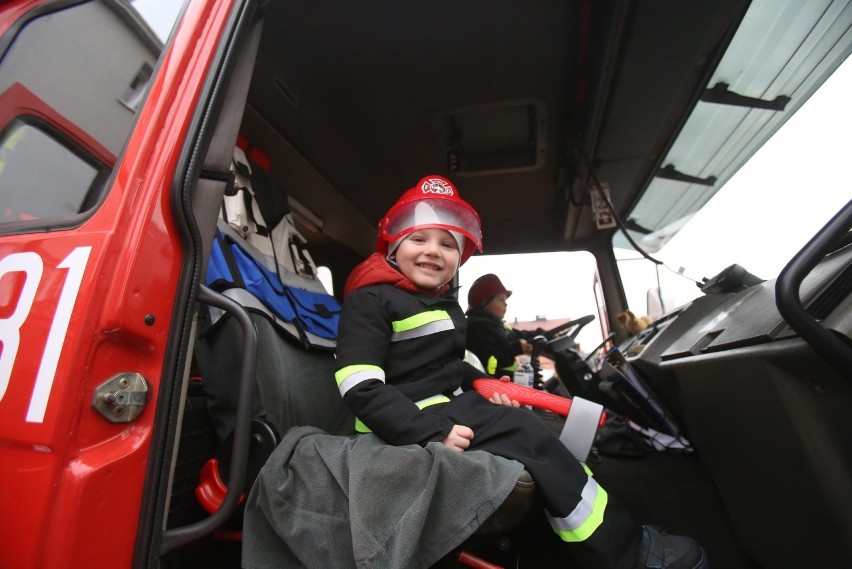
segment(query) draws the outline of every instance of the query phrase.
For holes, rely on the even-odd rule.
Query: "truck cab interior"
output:
[[[175,13],[164,34],[155,33],[156,10],[144,15],[142,0],[19,1],[0,7],[0,113],[3,246],[83,227],[105,204],[123,160],[155,111],[187,125],[182,139],[142,166],[138,184],[161,185],[172,218],[155,220],[180,246],[149,253],[164,264],[175,259],[177,288],[134,297],[135,308],[168,301],[170,327],[160,333],[148,319],[126,336],[103,334],[133,364],[155,366],[156,396],[141,413],[149,429],[136,434],[151,451],[122,470],[143,478],[139,523],[131,544],[134,567],[240,567],[241,497],[287,427],[308,423],[344,435],[342,416],[323,411],[323,402],[339,395],[331,379],[320,388],[301,370],[332,374],[334,338],[308,334],[285,317],[270,315],[264,303],[209,278],[225,239],[273,258],[272,273],[286,257],[296,290],[326,297],[323,310],[333,313],[351,270],[376,250],[376,223],[400,194],[429,173],[450,179],[481,216],[485,255],[586,251],[595,258],[599,325],[614,359],[589,359],[556,338],[558,389],[601,403],[609,413],[643,423],[649,417],[612,387],[622,380],[638,384],[691,451],[647,448],[637,457],[595,452],[588,464],[603,487],[622,500],[637,520],[693,537],[706,549],[713,567],[729,569],[839,568],[852,566],[852,204],[848,178],[833,182],[847,201],[778,274],[759,279],[735,265],[704,282],[698,299],[667,308],[640,332],[630,332],[617,317],[631,307],[615,249],[631,248],[650,259],[801,109],[852,53],[852,5],[846,0],[489,0],[279,1],[253,0],[161,2]],[[564,566],[543,518],[521,508],[500,521],[499,539],[471,552],[499,566],[528,568]],[[56,147],[77,146],[52,162],[81,162],[77,181],[40,166],[51,135]],[[79,415],[116,441],[115,425],[91,414],[90,392],[62,416],[75,426]],[[165,103],[155,87],[180,75],[200,79],[198,91]],[[16,124],[35,142],[36,169],[15,170],[12,159],[25,153]],[[167,335],[162,362],[145,362],[141,339]],[[286,229],[288,249],[263,249],[263,239]],[[95,512],[105,498],[71,493],[66,505],[86,501]],[[236,156],[251,160],[250,194],[238,187],[247,177]],[[246,224],[228,222],[234,199],[244,208]],[[41,79],[47,74],[74,78],[67,89]],[[90,51],[104,60],[50,45],[46,39]],[[26,544],[33,560],[45,539],[36,534]],[[82,188],[77,205],[62,192],[73,183]],[[83,394],[75,376],[60,395]],[[51,520],[51,505],[39,497],[38,511]],[[210,388],[216,376],[227,385],[212,398]],[[187,29],[195,29],[198,46],[186,46]],[[141,207],[126,229],[140,230]],[[768,252],[774,237],[756,235]],[[108,232],[88,228],[103,245]],[[133,76],[115,62],[132,60]],[[140,273],[139,250],[128,261]],[[49,137],[30,136],[48,124]],[[465,566],[454,556],[441,566]],[[156,170],[171,159],[175,171]]]
[[[663,403],[692,445],[692,453],[650,452],[642,460],[604,456],[593,468],[603,484],[624,500],[638,518],[696,538],[706,547],[714,566],[732,568],[840,567],[849,560],[852,522],[852,431],[846,418],[851,401],[849,205],[822,234],[825,242],[787,272],[788,281],[736,280],[720,275],[704,296],[664,315],[637,337],[616,326],[616,315],[627,308],[612,242],[660,234],[670,238],[678,221],[700,210],[762,144],[808,99],[852,50],[852,10],[842,2],[775,3],[766,1],[672,2],[391,2],[373,5],[319,1],[259,3],[244,27],[254,34],[233,44],[245,52],[232,66],[233,82],[246,91],[244,108],[225,99],[223,110],[241,114],[237,129],[242,141],[266,158],[272,184],[288,196],[290,212],[317,265],[330,268],[333,291],[341,291],[349,270],[374,251],[376,222],[396,196],[428,172],[448,176],[481,214],[486,254],[588,251],[595,255],[608,325],[629,366]],[[513,550],[521,567],[550,566],[545,548]],[[534,543],[530,532],[517,539]]]

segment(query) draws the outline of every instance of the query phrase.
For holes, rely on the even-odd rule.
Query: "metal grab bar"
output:
[[[258,342],[256,327],[243,307],[232,300],[202,285],[199,291],[199,300],[204,303],[222,309],[235,318],[241,326],[243,334],[242,356],[239,379],[239,396],[235,421],[234,440],[226,494],[219,509],[209,517],[190,525],[169,529],[163,533],[160,549],[162,555],[212,532],[226,522],[236,510],[245,485],[250,441],[252,388],[255,380]]]

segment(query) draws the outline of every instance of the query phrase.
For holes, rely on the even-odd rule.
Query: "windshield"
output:
[[[703,294],[696,283],[712,277],[735,262],[760,279],[773,279],[802,246],[852,197],[852,162],[849,157],[852,128],[852,62],[846,61],[778,132],[660,249],[651,255],[665,264],[656,265],[632,249],[614,247],[628,307],[637,314],[658,318]],[[466,308],[466,296],[471,283],[484,273],[495,272],[513,294],[508,303],[505,321],[516,328],[546,328],[593,313],[599,319],[584,328],[577,337],[582,351],[592,349],[602,339],[594,257],[587,252],[563,252],[519,255],[474,256],[459,271],[459,303]],[[617,245],[626,242],[618,232],[613,240]]]
[[[665,264],[659,267],[633,250],[615,247],[628,304],[636,312],[656,317],[678,307],[702,294],[695,282],[714,276],[734,262],[761,279],[773,279],[800,248],[852,197],[852,161],[848,158],[852,133],[852,62],[846,60],[822,86],[716,194],[703,208],[690,218],[675,236],[652,256]],[[626,242],[616,237],[615,244]]]

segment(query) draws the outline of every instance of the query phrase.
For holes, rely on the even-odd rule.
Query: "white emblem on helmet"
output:
[[[453,186],[444,180],[435,178],[431,178],[424,181],[421,187],[422,192],[442,195],[453,195]]]

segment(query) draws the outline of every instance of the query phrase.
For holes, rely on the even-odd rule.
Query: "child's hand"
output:
[[[454,425],[450,433],[441,443],[455,451],[461,452],[468,448],[474,436],[473,431],[468,427],[461,425]]]
[[[500,405],[504,405],[514,407],[520,407],[519,401],[515,400],[510,400],[506,394],[494,392],[490,399],[491,402]]]
[[[506,375],[499,377],[499,381],[508,383],[511,382],[511,378],[507,375]]]

